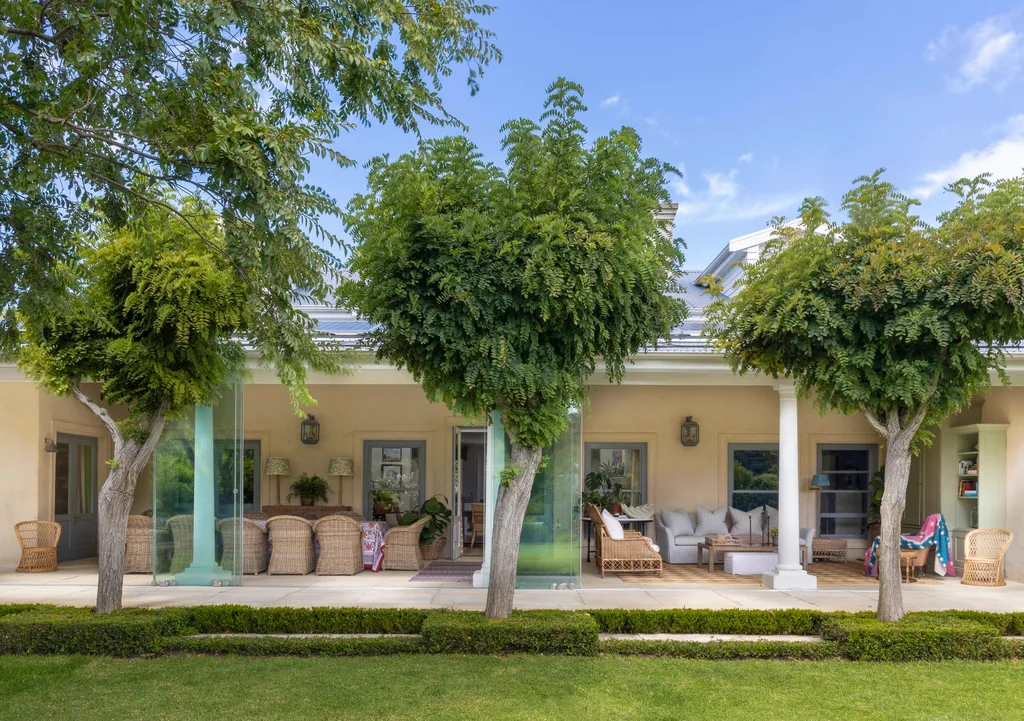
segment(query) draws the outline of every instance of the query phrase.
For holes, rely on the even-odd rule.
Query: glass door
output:
[[[97,438],[58,434],[54,484],[54,521],[61,525],[62,531],[57,551],[59,560],[70,560],[97,556],[98,521],[97,516],[98,482],[97,456],[98,442]]]
[[[452,518],[450,528],[452,560],[457,559],[463,555],[464,540],[462,506],[462,429],[456,426],[453,430],[452,461]]]

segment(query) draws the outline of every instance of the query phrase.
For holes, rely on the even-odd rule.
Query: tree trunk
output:
[[[900,550],[901,524],[906,502],[906,494],[911,463],[910,442],[915,432],[904,429],[891,439],[886,450],[885,478],[883,496],[881,503],[881,530],[878,554],[879,591],[877,616],[880,621],[898,621],[903,619],[904,612],[901,583]]]
[[[513,440],[511,444],[510,464],[516,471],[513,482],[499,485],[491,543],[491,562],[485,613],[488,618],[504,619],[508,617],[512,608],[521,533],[527,506],[530,499],[533,484],[542,456],[542,448],[526,448]]]
[[[107,613],[122,609],[123,579],[127,525],[138,477],[146,466],[161,435],[165,424],[165,410],[163,406],[155,413],[142,419],[140,426],[145,437],[141,443],[134,437],[127,437],[106,410],[90,399],[75,385],[72,390],[73,395],[103,421],[113,440],[114,450],[110,472],[99,493],[98,504],[98,540],[99,572],[96,608],[96,613]]]

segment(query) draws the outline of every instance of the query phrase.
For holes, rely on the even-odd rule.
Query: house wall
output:
[[[3,501],[0,506],[0,569],[10,570],[17,566],[20,558],[20,549],[12,530],[14,523],[39,519],[38,480],[39,455],[42,451],[42,438],[38,436],[39,418],[39,392],[33,384],[25,382],[1,382],[0,387],[0,457],[4,457]]]
[[[981,409],[979,421],[983,423],[1009,423],[1007,431],[1006,466],[1006,529],[1014,533],[1015,539],[1008,550],[1005,561],[1005,572],[1008,579],[1024,581],[1024,387],[994,387]],[[984,486],[979,484],[980,493],[984,493]]]

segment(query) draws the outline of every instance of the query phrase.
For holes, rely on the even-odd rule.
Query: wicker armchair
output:
[[[422,570],[426,564],[422,556],[419,544],[420,535],[423,528],[430,519],[428,515],[409,525],[390,528],[384,535],[384,545],[383,570]]]
[[[56,549],[62,530],[60,524],[48,521],[23,521],[13,526],[21,548],[21,560],[15,571],[28,573],[58,571]]]
[[[154,551],[163,559],[162,566],[166,561],[167,555],[166,548],[173,543],[170,532],[166,530],[154,531],[154,521],[152,516],[143,515],[129,515],[127,527],[125,561],[124,573],[153,573]]]
[[[171,517],[167,522],[167,527],[171,531],[173,542],[173,550],[169,573],[176,574],[183,572],[191,564],[193,557],[193,516],[187,514]]]
[[[485,530],[485,505],[481,502],[471,503],[471,539],[470,548],[474,547],[476,538],[480,534],[484,534]]]
[[[267,570],[269,560],[267,530],[254,520],[249,518],[244,518],[240,521],[236,518],[226,518],[217,523],[217,527],[221,534],[223,545],[223,553],[220,563],[221,567],[229,571],[236,571],[235,554],[240,554],[242,561],[242,574],[258,574]],[[236,544],[236,534],[240,523],[242,530],[242,544]]]
[[[961,583],[966,585],[985,586],[1005,586],[1003,571],[1003,558],[1013,538],[1013,533],[1007,530],[997,529],[977,529],[966,534],[965,539],[964,570]]]
[[[624,531],[624,538],[620,540],[613,539],[608,535],[599,509],[594,504],[588,504],[587,512],[597,533],[596,548],[596,564],[603,579],[606,571],[621,573],[626,572],[657,572],[658,576],[662,576],[663,570],[662,557],[653,550],[642,534],[636,531]]]
[[[272,539],[271,557],[267,571],[269,575],[305,575],[314,570],[316,563],[312,524],[306,519],[294,516],[274,516],[267,521],[267,527]]]
[[[319,544],[320,552],[316,566],[316,575],[353,575],[363,570],[362,543],[362,531],[358,522],[344,515],[334,514],[317,520],[313,525],[313,531]]]

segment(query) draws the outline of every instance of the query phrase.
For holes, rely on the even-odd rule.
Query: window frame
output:
[[[363,440],[363,466],[362,471],[363,479],[363,515],[368,520],[372,518],[371,483],[372,461],[371,457],[373,448],[415,448],[419,450],[418,481],[418,500],[417,509],[425,502],[426,482],[426,440]]]
[[[755,451],[760,450],[773,451],[778,455],[781,449],[778,442],[766,442],[764,443],[728,443],[727,450],[728,485],[727,503],[730,508],[736,507],[734,500],[735,489],[734,484],[734,471],[735,465],[734,452],[738,450],[742,451],[747,450]],[[774,508],[778,509],[779,488],[773,490],[739,490],[740,495],[767,494],[774,494],[776,498]]]
[[[871,479],[878,470],[879,466],[879,444],[863,443],[818,443],[816,447],[816,473],[828,475],[835,473],[850,473],[850,471],[826,471],[822,470],[824,451],[868,451],[869,466],[866,475],[867,482],[863,491],[856,490],[830,490],[822,489],[817,495],[817,515],[816,534],[823,538],[850,539],[865,539],[867,534],[869,497]],[[845,512],[823,513],[822,508],[822,497],[823,493],[861,495],[865,497],[865,511],[861,513],[849,513]],[[865,533],[860,534],[826,534],[822,532],[822,518],[864,518]]]
[[[645,505],[648,501],[648,480],[647,476],[648,462],[648,444],[644,442],[625,442],[603,441],[599,442],[584,442],[584,451],[583,478],[593,470],[591,463],[591,450],[640,450],[640,498],[639,503],[631,503],[624,499],[626,505]],[[624,488],[623,493],[632,495],[632,490]]]

